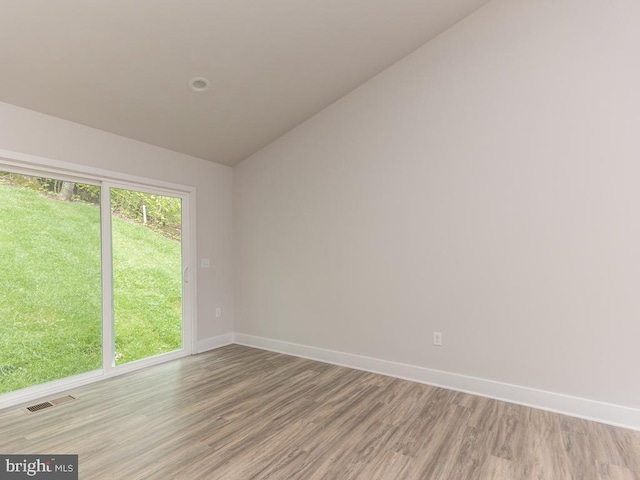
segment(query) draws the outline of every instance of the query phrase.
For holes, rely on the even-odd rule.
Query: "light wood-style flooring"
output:
[[[78,400],[30,415],[18,408],[0,411],[0,453],[79,454],[80,478],[85,479],[216,479],[307,479],[445,479],[640,480],[640,433],[416,383],[231,344],[214,351],[156,366],[67,392]]]

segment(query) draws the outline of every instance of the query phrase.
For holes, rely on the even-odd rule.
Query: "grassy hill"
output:
[[[100,211],[95,205],[65,202],[43,196],[37,192],[0,183],[0,394],[67,376],[102,368],[102,317],[100,231]],[[116,356],[118,364],[181,348],[181,264],[180,243],[140,225],[118,218],[113,218],[114,304],[116,315]]]

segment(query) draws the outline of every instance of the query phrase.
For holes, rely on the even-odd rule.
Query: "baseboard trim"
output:
[[[640,431],[640,409],[612,404],[516,385],[504,383],[416,366],[298,344],[238,333],[232,335],[234,343],[356,369],[385,375],[472,394],[557,413],[616,426]]]
[[[201,353],[235,343],[234,342],[234,334],[232,333],[222,335],[208,338],[197,341],[197,353]]]

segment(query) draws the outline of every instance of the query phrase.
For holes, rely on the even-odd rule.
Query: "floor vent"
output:
[[[54,405],[53,403],[46,401],[48,402],[45,402],[30,406],[26,408],[27,411],[33,413],[51,407],[55,406]]]
[[[63,397],[40,403],[27,407],[26,408],[27,413],[33,413],[52,407],[67,403],[76,400],[76,398],[70,395],[68,395]]]

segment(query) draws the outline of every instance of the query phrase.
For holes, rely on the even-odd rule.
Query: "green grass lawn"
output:
[[[0,394],[56,379],[102,368],[102,317],[100,231],[100,213],[97,206],[80,203],[68,203],[45,197],[32,190],[14,187],[0,183]],[[116,328],[116,356],[118,364],[178,349],[181,345],[181,244],[143,226],[118,218],[113,218],[114,281],[114,301]]]

